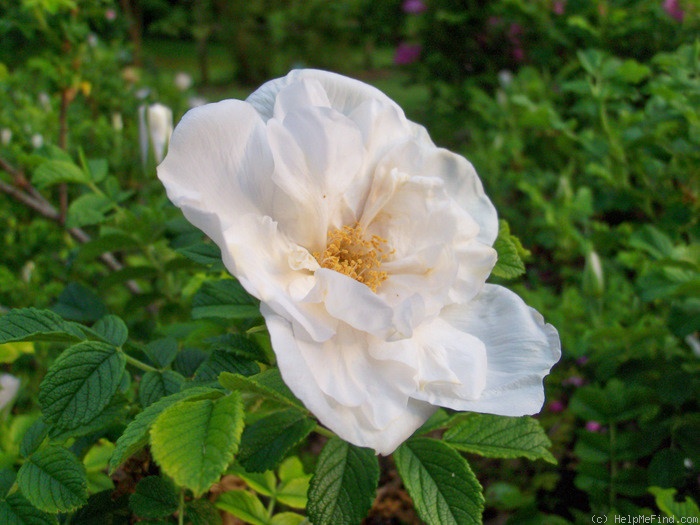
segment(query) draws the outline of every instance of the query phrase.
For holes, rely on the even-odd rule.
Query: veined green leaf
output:
[[[136,515],[145,518],[159,518],[168,516],[177,510],[179,502],[179,498],[174,485],[170,481],[158,476],[148,476],[140,480],[136,486],[135,491],[130,497],[129,501],[129,505]]]
[[[216,381],[221,372],[227,372],[247,376],[251,376],[260,372],[260,368],[258,364],[250,359],[239,356],[234,353],[221,349],[217,349],[212,352],[206,360],[197,369],[194,376],[194,381]]]
[[[222,396],[221,390],[202,387],[195,387],[177,393],[159,400],[146,408],[136,416],[116,442],[114,453],[110,461],[109,468],[112,473],[129,457],[146,445],[148,441],[148,433],[151,426],[161,412],[179,401],[187,399],[215,399]]]
[[[200,243],[193,244],[176,249],[176,251],[191,260],[200,264],[208,266],[221,263],[221,252],[217,245],[210,242],[198,242]]]
[[[169,369],[162,371],[149,371],[144,374],[139,385],[139,400],[143,407],[147,407],[162,398],[180,391],[185,379],[182,375]]]
[[[178,353],[178,345],[177,340],[171,337],[167,337],[165,338],[156,340],[151,342],[144,347],[144,351],[151,361],[161,368],[164,368],[170,366]]]
[[[30,456],[18,471],[17,482],[22,493],[36,508],[47,512],[69,512],[87,503],[86,475],[83,465],[68,449],[55,445],[48,445]]]
[[[4,525],[54,525],[58,524],[57,517],[36,508],[20,493],[15,493],[4,499],[0,499],[0,522]]]
[[[91,182],[90,177],[87,173],[78,166],[72,162],[64,160],[48,160],[37,167],[32,177],[32,183],[40,189],[46,188],[56,184],[65,183],[74,183],[87,184]]]
[[[481,486],[464,458],[447,444],[430,438],[413,438],[401,445],[394,453],[397,468],[406,488],[414,503],[420,517],[428,525],[444,525],[481,524],[484,501]]]
[[[264,506],[256,496],[248,492],[241,490],[232,490],[224,493],[216,500],[216,507],[252,525],[270,525],[270,520]]]
[[[525,266],[519,252],[519,248],[523,249],[516,237],[511,235],[508,223],[502,220],[499,223],[499,231],[498,236],[493,245],[498,254],[498,259],[495,266],[492,270],[492,275],[505,279],[513,279],[525,273]]]
[[[92,326],[91,330],[95,333],[104,341],[112,344],[117,347],[121,347],[128,339],[128,328],[122,319],[114,315],[108,315],[101,318]]]
[[[275,468],[292,448],[304,439],[314,428],[317,423],[303,412],[295,408],[290,408],[272,413],[245,427],[241,439],[241,445],[238,460],[245,469],[250,472],[262,472]]]
[[[86,340],[85,336],[79,325],[65,320],[55,313],[47,310],[41,310],[34,308],[23,308],[12,310],[0,318],[0,343],[20,341],[72,342]]]
[[[272,368],[253,376],[246,377],[239,374],[233,374],[226,372],[221,373],[219,377],[220,384],[229,390],[234,391],[243,391],[258,394],[269,400],[273,401],[283,406],[299,408],[305,410],[302,403],[296,398],[284,382],[278,369]]]
[[[487,414],[469,413],[457,417],[452,425],[444,435],[444,441],[457,450],[478,454],[486,457],[507,458],[524,457],[533,460],[542,459],[550,463],[556,464],[556,460],[549,451],[551,443],[538,421],[527,416],[517,418]]]
[[[45,420],[58,428],[72,428],[80,424],[89,422],[105,408],[119,388],[126,363],[124,355],[113,346],[99,342],[90,341],[80,343],[66,350],[52,365],[40,386],[39,400]]]
[[[245,291],[238,281],[231,279],[222,280],[205,282],[193,297],[193,303],[192,317],[196,319],[214,317],[230,319],[246,319],[260,317],[258,302]]]
[[[59,296],[57,302],[51,309],[63,318],[81,322],[91,321],[95,321],[108,314],[107,308],[101,298],[94,292],[88,288],[76,282],[72,282],[66,286]]]
[[[219,479],[237,451],[243,426],[243,404],[239,393],[232,393],[217,400],[205,399],[194,401],[181,401],[164,410],[157,418],[151,430],[151,449],[154,457],[161,467],[177,484],[191,489],[196,495],[200,495]]]
[[[361,522],[369,510],[375,497],[380,472],[377,458],[372,450],[357,447],[337,438],[333,438],[328,441],[319,457],[315,472],[311,480],[308,495],[308,516],[315,525],[355,525]]]

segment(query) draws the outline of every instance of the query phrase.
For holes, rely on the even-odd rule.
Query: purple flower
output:
[[[417,61],[420,56],[422,48],[420,44],[416,44],[400,43],[396,50],[394,58],[394,63],[398,65],[406,65]]]
[[[679,4],[679,0],[665,0],[663,4],[663,8],[667,14],[678,22],[682,22],[684,17],[684,12],[681,8]]]
[[[580,356],[580,357],[576,359],[576,363],[581,366],[582,366],[586,365],[589,360],[589,357],[587,356]]]
[[[412,14],[419,14],[425,12],[427,8],[426,4],[421,0],[405,0],[402,5],[402,9],[405,13]]]
[[[555,0],[552,5],[552,9],[555,14],[560,16],[564,14],[566,5],[566,0]]]
[[[559,400],[555,400],[548,404],[548,410],[553,413],[559,413],[564,411],[565,409],[565,404]]]
[[[571,376],[563,381],[562,384],[565,385],[571,385],[576,387],[580,387],[584,385],[585,384],[585,380],[580,376]]]
[[[599,432],[601,431],[603,427],[602,426],[599,422],[595,421],[588,421],[585,426],[585,429],[590,432]]]

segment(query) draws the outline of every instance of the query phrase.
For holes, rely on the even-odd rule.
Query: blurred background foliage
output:
[[[191,323],[192,301],[204,283],[223,274],[220,265],[203,268],[181,254],[200,237],[168,203],[153,170],[158,159],[146,111],[158,102],[172,109],[176,122],[189,107],[227,97],[245,98],[258,84],[298,66],[328,69],[372,83],[393,97],[412,119],[426,125],[435,142],[472,160],[497,208],[528,252],[526,277],[508,284],[559,329],[565,354],[547,381],[547,401],[540,418],[554,444],[558,465],[470,458],[487,495],[486,521],[517,523],[589,522],[590,513],[693,515],[692,500],[700,502],[700,202],[700,5],[694,0],[341,0],[251,0],[243,3],[218,0],[11,0],[0,5],[0,311],[26,306],[51,307],[66,318],[90,322],[109,310],[125,319],[134,338],[146,342],[167,334],[194,348],[208,335],[221,333],[221,323]],[[49,345],[0,345],[0,367],[23,380],[23,388],[0,424],[7,430],[23,415],[36,413],[37,384],[56,355]],[[374,517],[410,523],[412,514],[375,503]],[[688,509],[678,510],[684,496]]]

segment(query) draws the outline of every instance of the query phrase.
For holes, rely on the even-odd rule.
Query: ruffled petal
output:
[[[189,111],[180,122],[171,139],[168,154],[158,168],[158,176],[165,186],[170,200],[183,211],[188,220],[201,229],[221,247],[222,232],[234,224],[241,214],[259,212],[272,198],[272,180],[273,160],[268,146],[264,124],[251,105],[235,100],[227,100],[218,103],[202,106]]]
[[[284,230],[294,241],[312,251],[318,251],[324,248],[328,229],[341,227],[344,221],[353,219],[343,209],[344,194],[349,187],[363,186],[359,180],[364,152],[360,131],[351,120],[339,113],[328,108],[313,107],[288,112],[283,121],[272,119],[268,121],[268,138],[275,165],[275,170],[272,178],[276,186],[284,192],[293,204],[289,209],[291,213],[284,216],[275,210],[271,213],[283,226]]]
[[[389,455],[433,414],[436,408],[425,402],[409,399],[405,392],[415,388],[414,370],[396,363],[374,361],[367,352],[367,345],[375,344],[359,337],[355,332],[341,331],[339,337],[322,344],[310,343],[298,335],[289,321],[273,313],[263,305],[261,311],[265,317],[282,376],[288,386],[320,422],[342,438],[358,446],[371,448],[380,454]],[[395,346],[397,352],[404,343],[384,343]]]
[[[442,311],[441,318],[458,330],[476,337],[485,345],[488,365],[485,387],[478,400],[465,399],[450,406],[454,409],[514,416],[529,415],[539,412],[544,402],[543,379],[561,356],[560,340],[556,329],[545,322],[539,313],[526,305],[520,297],[503,287],[487,284],[477,298],[467,304],[449,306]]]
[[[240,218],[237,224],[224,232],[222,251],[223,262],[249,293],[258,298],[279,315],[292,319],[306,331],[308,337],[318,341],[326,340],[333,336],[338,323],[321,305],[301,301],[313,288],[315,280],[312,272],[304,267],[313,266],[314,260],[308,256],[305,258],[299,253],[304,251],[278,231],[277,225],[270,217],[248,214]]]

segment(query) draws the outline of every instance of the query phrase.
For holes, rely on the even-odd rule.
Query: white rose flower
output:
[[[259,298],[283,380],[320,422],[351,443],[389,455],[441,406],[456,410],[517,416],[539,412],[544,401],[543,378],[560,356],[558,332],[511,291],[485,282],[497,258],[492,246],[498,230],[497,214],[470,162],[460,156],[434,145],[424,128],[407,120],[399,106],[377,89],[358,81],[323,71],[297,70],[263,85],[245,101],[227,100],[190,110],[175,129],[167,156],[157,171],[173,203],[221,248],[224,263],[250,294]]]

